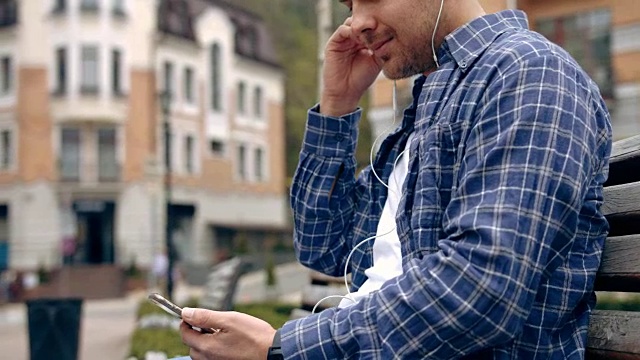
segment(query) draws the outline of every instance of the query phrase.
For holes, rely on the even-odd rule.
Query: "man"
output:
[[[595,303],[593,283],[608,225],[600,210],[611,145],[610,119],[597,87],[566,52],[527,28],[526,16],[517,10],[486,15],[477,0],[344,0],[353,16],[335,31],[325,50],[324,87],[319,106],[310,110],[304,142],[292,188],[296,251],[301,263],[335,277],[351,272],[354,294],[339,307],[286,323],[277,333],[266,323],[242,314],[185,310],[185,320],[195,326],[222,329],[217,335],[200,334],[183,325],[183,341],[192,348],[193,359],[264,359],[273,339],[287,359],[395,358],[410,359],[584,359],[589,315]],[[356,104],[381,71],[391,79],[420,75],[415,81],[413,105],[408,108],[398,129],[385,139],[372,165],[356,176],[354,153],[361,111]],[[397,245],[400,260],[375,250],[379,243]],[[387,278],[376,266],[379,258],[401,269]]]

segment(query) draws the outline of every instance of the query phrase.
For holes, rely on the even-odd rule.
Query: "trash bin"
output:
[[[82,299],[76,298],[44,299],[27,300],[30,360],[48,360],[52,359],[61,360],[77,360],[80,330],[80,324],[82,309]]]

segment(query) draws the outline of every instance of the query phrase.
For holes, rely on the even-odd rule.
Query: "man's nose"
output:
[[[352,21],[351,26],[353,30],[355,35],[359,36],[369,31],[374,29],[376,25],[376,21],[374,17],[363,8],[361,10],[354,7],[352,15]]]

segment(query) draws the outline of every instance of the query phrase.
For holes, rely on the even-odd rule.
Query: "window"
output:
[[[0,2],[0,28],[9,27],[14,26],[18,21],[18,3],[17,5],[18,0],[4,0]]]
[[[217,111],[222,110],[221,91],[221,78],[220,74],[221,62],[221,52],[219,44],[215,43],[211,46],[210,62],[211,60],[211,109]]]
[[[78,128],[63,128],[61,132],[61,147],[60,170],[61,179],[67,181],[78,181],[80,177],[80,132]]]
[[[263,103],[262,88],[258,86],[254,88],[254,113],[257,118],[261,118],[263,114]]]
[[[56,50],[56,87],[55,94],[65,94],[67,90],[67,51],[65,47],[61,47]]]
[[[12,139],[12,133],[9,129],[5,129],[0,131],[0,170],[7,170],[11,168],[13,164],[13,153],[12,146],[13,148]]]
[[[90,94],[97,94],[99,90],[99,67],[98,48],[95,46],[83,46],[81,50],[81,63],[82,67],[81,78],[81,93]]]
[[[255,149],[254,158],[254,169],[255,177],[256,181],[261,181],[265,180],[265,173],[264,168],[265,170],[264,157],[264,152],[262,148],[257,148]]]
[[[186,67],[184,71],[184,97],[186,102],[190,104],[194,103],[194,81],[193,69],[190,67]]]
[[[7,94],[11,92],[13,84],[13,75],[12,62],[10,57],[5,56],[0,59],[1,65],[2,77],[0,87],[2,94]]]
[[[173,64],[170,62],[166,61],[163,68],[164,74],[164,86],[163,90],[168,92],[171,98],[173,98],[174,91],[173,84]]]
[[[66,9],[66,0],[55,0],[55,3],[53,11],[56,12],[64,12]]]
[[[249,50],[249,55],[256,57],[258,54],[258,37],[256,28],[252,27],[246,29],[246,39],[249,47],[248,52]]]
[[[9,210],[9,206],[3,203],[0,207],[0,272],[7,270],[9,266],[9,237],[10,233]]]
[[[112,0],[112,12],[117,15],[124,15],[124,0]]]
[[[194,169],[194,137],[192,136],[186,136],[185,141],[185,153],[184,151],[185,157],[185,167],[186,171],[188,174],[192,174],[195,172]]]
[[[240,180],[245,180],[247,176],[246,171],[246,149],[245,145],[239,145],[238,147],[237,162],[238,176]]]
[[[246,84],[242,81],[238,83],[237,96],[237,107],[239,114],[245,114],[246,110]]]
[[[210,140],[209,144],[210,150],[213,155],[219,156],[223,156],[225,151],[225,147],[223,142],[219,140]]]
[[[122,55],[120,50],[114,49],[112,52],[112,91],[114,95],[123,95],[122,86]]]
[[[100,0],[81,0],[80,8],[83,10],[94,11],[98,9],[98,1]]]
[[[98,130],[98,177],[100,181],[116,181],[119,177],[119,168],[116,155],[117,149],[117,137],[115,128],[102,128]]]
[[[572,14],[568,16],[544,19],[537,22],[537,30],[549,39],[567,50],[578,62],[599,86],[603,97],[611,99],[613,95],[613,70],[611,60],[611,15],[608,9]]]

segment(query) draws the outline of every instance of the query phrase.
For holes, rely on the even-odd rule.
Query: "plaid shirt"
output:
[[[373,164],[385,183],[411,131],[416,135],[410,146],[409,169],[396,219],[403,255],[403,275],[386,282],[382,288],[345,309],[332,308],[305,318],[287,322],[282,329],[282,346],[286,358],[319,359],[332,358],[397,359],[584,359],[589,316],[596,299],[592,288],[609,225],[600,210],[603,200],[602,185],[607,178],[611,139],[610,118],[597,87],[567,53],[538,34],[528,30],[526,17],[521,11],[506,11],[478,18],[448,35],[439,51],[440,69],[415,81],[413,105],[405,111],[402,125],[383,142]],[[354,154],[360,111],[338,118],[323,117],[314,109],[310,110],[305,137],[291,193],[295,225],[294,242],[300,263],[330,275],[343,275],[346,258],[356,243],[374,234],[387,192],[367,167],[356,178]],[[350,265],[354,291],[365,281],[364,270],[372,265],[372,241],[355,250]]]

